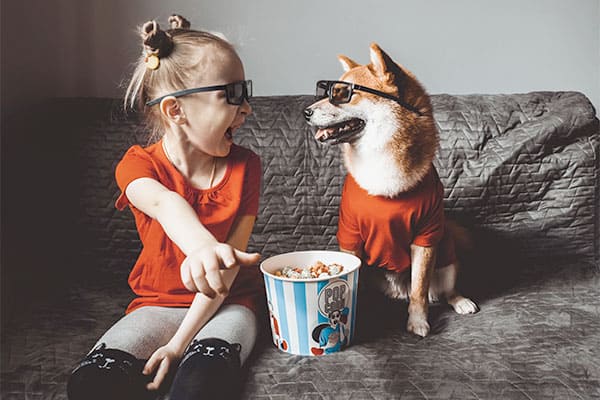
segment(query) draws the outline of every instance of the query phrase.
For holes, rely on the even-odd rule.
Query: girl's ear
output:
[[[176,124],[183,124],[186,120],[185,114],[180,104],[176,98],[172,96],[167,96],[161,100],[160,105],[159,104],[161,114],[169,121]]]

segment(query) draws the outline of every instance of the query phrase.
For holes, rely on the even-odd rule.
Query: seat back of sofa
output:
[[[446,188],[446,209],[456,216],[511,240],[526,258],[578,258],[598,265],[599,239],[599,126],[593,106],[583,94],[574,92],[535,92],[526,94],[502,95],[434,96],[433,100],[436,120],[440,129],[441,143],[436,162]]]
[[[598,258],[598,142],[598,124],[593,107],[582,94],[570,92],[538,92],[526,94],[504,95],[432,95],[435,116],[440,135],[440,147],[434,162],[445,187],[445,206],[448,214],[470,229],[484,230],[513,243],[513,248],[528,258],[576,256],[592,262]],[[311,96],[259,97],[253,101],[254,114],[238,134],[239,141],[261,155],[264,167],[264,183],[260,214],[252,240],[252,246],[268,255],[284,251],[337,248],[335,236],[340,192],[345,171],[340,161],[340,147],[317,143],[303,117],[302,110],[314,100]]]
[[[440,133],[440,148],[434,162],[445,186],[447,213],[470,229],[486,231],[496,237],[510,240],[520,252],[528,257],[576,257],[593,263],[598,261],[598,123],[592,106],[582,94],[568,92],[538,92],[512,95],[431,96]],[[312,96],[274,96],[253,98],[253,114],[236,134],[235,141],[260,154],[264,173],[259,214],[249,248],[268,256],[283,252],[310,249],[336,249],[337,211],[345,172],[338,147],[318,143],[304,120],[302,110],[313,101]],[[114,167],[127,148],[134,143],[144,143],[146,138],[143,126],[135,115],[125,116],[104,104],[99,108],[111,114],[100,115],[81,131],[81,189],[79,220],[81,250],[91,267],[113,274],[123,275],[131,266],[140,247],[130,211],[116,212],[114,204],[118,191],[114,182]]]

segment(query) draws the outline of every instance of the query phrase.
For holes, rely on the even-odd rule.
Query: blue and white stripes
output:
[[[319,354],[319,341],[313,339],[312,332],[319,325],[329,323],[329,317],[323,309],[323,304],[325,292],[330,296],[333,290],[326,290],[333,288],[336,294],[343,293],[343,300],[340,304],[339,297],[334,306],[339,312],[345,307],[344,329],[347,333],[347,343],[351,342],[354,333],[358,280],[358,268],[354,268],[349,273],[326,280],[311,281],[307,280],[295,280],[280,279],[268,273],[264,273],[265,284],[271,317],[275,319],[280,332],[273,332],[276,345],[281,349],[293,354],[304,355],[312,355]],[[321,307],[319,307],[319,296],[321,296]],[[343,303],[344,307],[338,306]]]

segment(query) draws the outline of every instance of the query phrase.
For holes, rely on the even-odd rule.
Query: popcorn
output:
[[[287,266],[275,272],[276,276],[293,279],[314,279],[334,276],[343,272],[343,266],[339,264],[334,263],[327,265],[318,260],[315,264],[306,268]]]

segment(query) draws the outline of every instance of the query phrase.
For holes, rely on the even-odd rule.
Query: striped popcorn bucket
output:
[[[350,254],[332,251],[300,251],[273,256],[263,261],[260,267],[264,278],[274,344],[281,350],[292,354],[314,356],[337,352],[350,344],[353,338],[356,316],[357,289],[359,268],[361,264],[360,259]],[[326,264],[336,263],[344,267],[341,274],[330,277],[307,279],[293,279],[275,275],[275,272],[289,266],[294,267],[307,268],[319,262]]]

